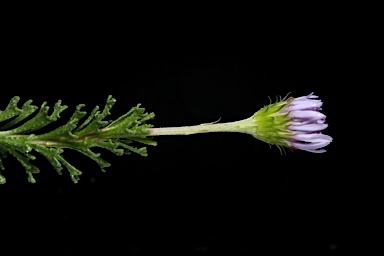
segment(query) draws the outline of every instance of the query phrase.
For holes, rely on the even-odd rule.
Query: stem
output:
[[[249,124],[250,118],[239,121],[232,122],[213,124],[205,124],[190,126],[174,127],[152,128],[148,129],[149,133],[149,136],[172,135],[188,135],[201,133],[218,132],[238,132],[252,134],[249,130]]]

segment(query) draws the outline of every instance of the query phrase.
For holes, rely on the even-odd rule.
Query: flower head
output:
[[[262,108],[251,117],[256,124],[255,129],[256,131],[253,135],[257,138],[270,144],[278,146],[279,148],[284,147],[303,150],[315,153],[322,153],[327,151],[323,148],[332,142],[332,137],[321,133],[328,126],[325,122],[326,117],[321,111],[322,101],[312,93],[309,95],[297,98],[289,97],[268,105]]]

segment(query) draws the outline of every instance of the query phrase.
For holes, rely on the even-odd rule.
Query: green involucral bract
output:
[[[114,121],[103,120],[109,115],[110,111],[116,100],[109,95],[107,102],[102,112],[97,105],[85,121],[79,125],[80,120],[85,117],[87,113],[81,110],[85,105],[78,105],[75,111],[67,123],[46,133],[40,134],[34,132],[58,120],[61,112],[65,110],[68,106],[62,106],[60,100],[55,104],[52,113],[48,115],[49,109],[45,101],[40,108],[31,104],[32,100],[25,102],[21,108],[17,107],[20,98],[16,96],[10,102],[4,111],[0,111],[0,164],[0,169],[5,170],[2,159],[9,155],[14,156],[26,170],[29,182],[36,183],[33,174],[39,173],[39,169],[30,162],[36,158],[31,152],[37,152],[46,158],[61,176],[63,167],[67,169],[73,182],[78,182],[81,172],[64,158],[63,153],[66,148],[75,150],[87,156],[98,163],[103,172],[105,167],[109,167],[110,163],[101,158],[99,153],[92,152],[92,148],[97,147],[106,149],[120,156],[133,152],[147,157],[146,147],[136,147],[131,144],[135,142],[155,146],[156,142],[148,137],[148,129],[153,126],[145,122],[154,118],[154,113],[146,113],[144,108],[141,108],[139,104],[124,115]],[[0,184],[4,184],[6,180],[0,172]],[[16,125],[29,117],[31,118],[18,126]],[[38,108],[39,112],[34,116],[30,117]]]
[[[254,136],[258,139],[268,143],[271,145],[276,145],[281,151],[282,147],[290,147],[287,143],[287,138],[292,135],[288,131],[287,127],[288,127],[289,118],[287,118],[289,113],[281,113],[280,111],[286,106],[289,99],[287,101],[285,98],[270,104],[262,108],[254,114],[251,118],[255,124],[255,131]]]

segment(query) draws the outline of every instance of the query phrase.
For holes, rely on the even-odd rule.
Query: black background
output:
[[[345,123],[343,97],[345,93],[342,82],[349,56],[342,23],[304,22],[300,20],[293,24],[252,18],[239,22],[214,20],[210,23],[198,26],[193,22],[180,24],[173,19],[166,24],[140,19],[132,20],[118,17],[111,23],[89,21],[68,27],[68,19],[54,25],[45,20],[38,24],[25,22],[16,29],[10,29],[3,52],[0,109],[4,109],[13,96],[20,95],[22,103],[31,98],[37,106],[46,100],[51,107],[60,98],[68,108],[57,123],[64,124],[78,104],[84,103],[88,112],[96,105],[103,106],[109,94],[117,99],[110,118],[117,118],[138,103],[157,116],[151,122],[155,127],[184,126],[216,121],[227,122],[247,118],[277,96],[302,96],[314,92],[324,103],[323,108],[329,127],[323,132],[335,138],[323,155],[297,151],[281,155],[277,149],[244,134],[206,134],[186,136],[165,136],[156,138],[158,146],[148,147],[149,157],[133,155],[118,157],[106,151],[99,151],[112,165],[104,174],[91,159],[67,150],[64,154],[67,160],[84,172],[78,184],[73,184],[64,169],[62,177],[40,156],[33,162],[42,170],[35,177],[38,183],[30,184],[22,166],[12,157],[4,158],[6,184],[0,186],[2,247],[14,251],[49,252],[53,255],[72,255],[78,252],[106,252],[110,255],[149,252],[207,253],[218,252],[273,254],[279,252],[312,255],[341,255],[352,247],[349,237],[355,229],[348,218],[355,194],[349,181],[352,174],[345,165],[351,157],[345,155],[345,139],[342,131]]]

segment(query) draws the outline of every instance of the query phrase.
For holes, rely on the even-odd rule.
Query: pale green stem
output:
[[[250,134],[254,134],[251,128],[251,124],[255,124],[255,121],[250,118],[239,121],[225,123],[207,124],[203,124],[191,126],[173,127],[156,128],[152,128],[148,129],[149,133],[149,136],[172,135],[188,135],[201,133],[218,132],[237,132]]]

